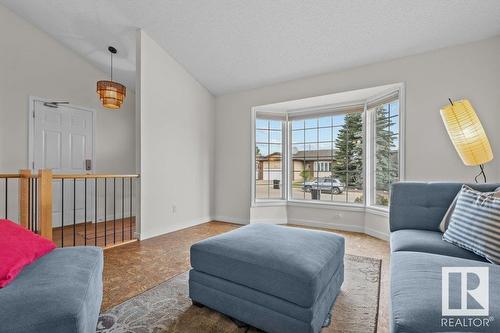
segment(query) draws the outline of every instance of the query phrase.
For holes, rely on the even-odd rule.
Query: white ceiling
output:
[[[79,53],[102,69],[108,71],[109,58],[106,49],[110,43],[119,49],[116,79],[123,81],[131,88],[135,85],[135,30],[141,27],[206,87],[216,95],[252,88],[298,78],[390,59],[481,39],[500,34],[500,0],[379,0],[375,1],[355,0],[126,0],[0,0],[6,6]]]

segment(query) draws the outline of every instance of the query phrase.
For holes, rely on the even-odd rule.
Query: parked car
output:
[[[313,189],[319,189],[321,192],[337,194],[341,194],[344,190],[345,186],[339,179],[326,177],[321,177],[315,179],[312,181],[305,182],[303,186],[303,191],[309,192]]]

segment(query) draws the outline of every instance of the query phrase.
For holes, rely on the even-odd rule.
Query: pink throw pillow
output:
[[[55,243],[40,236],[11,221],[0,219],[0,288],[4,287],[15,279],[25,266],[30,264],[51,251],[56,247]]]

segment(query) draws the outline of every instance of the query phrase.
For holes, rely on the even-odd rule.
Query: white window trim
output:
[[[389,207],[374,205],[374,159],[367,160],[367,155],[373,151],[374,140],[371,139],[372,132],[373,113],[368,113],[367,107],[368,103],[392,92],[398,91],[399,97],[399,175],[400,181],[405,180],[406,168],[405,161],[406,139],[406,106],[405,83],[401,82],[396,87],[371,97],[365,100],[328,105],[308,109],[286,110],[281,111],[285,117],[283,122],[282,133],[283,138],[282,143],[282,191],[283,197],[280,199],[256,199],[256,170],[255,166],[256,124],[257,112],[262,113],[267,113],[259,107],[252,107],[251,118],[251,146],[252,165],[251,188],[251,208],[259,207],[282,206],[288,205],[299,207],[334,209],[353,211],[363,211],[385,216],[388,214]],[[318,201],[296,200],[292,199],[291,192],[292,175],[287,172],[293,168],[293,160],[288,158],[292,151],[290,136],[291,130],[288,115],[297,112],[315,112],[327,110],[333,110],[351,105],[358,105],[364,103],[363,120],[363,167],[365,175],[365,185],[363,189],[364,204]],[[274,111],[269,114],[275,114],[278,112]]]

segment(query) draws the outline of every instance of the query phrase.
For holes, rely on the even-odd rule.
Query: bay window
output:
[[[253,158],[255,166],[253,181],[253,204],[270,203],[276,201],[382,207],[388,206],[390,185],[401,178],[401,109],[400,111],[402,87],[362,100],[295,109],[286,107],[276,112],[276,106],[267,110],[265,106],[254,109],[254,147]]]

